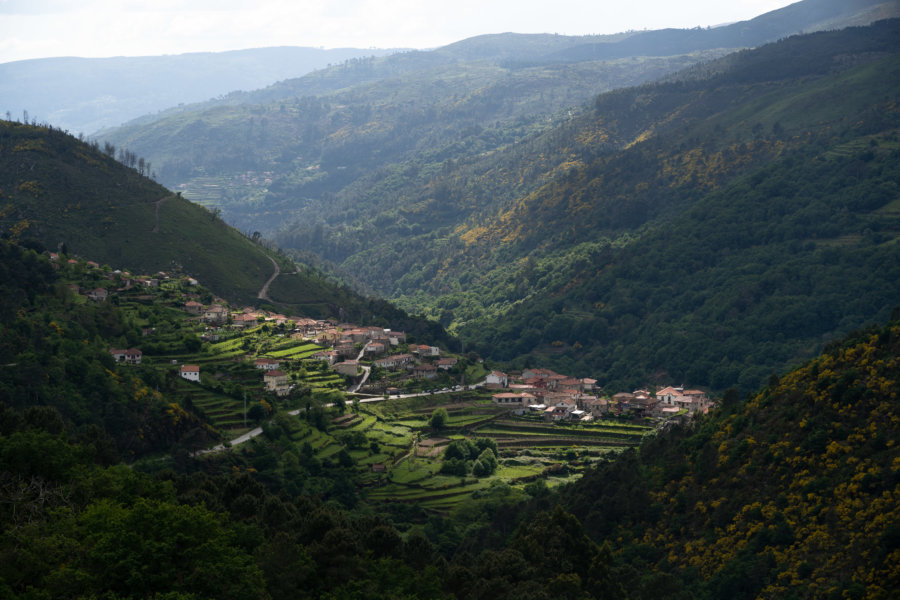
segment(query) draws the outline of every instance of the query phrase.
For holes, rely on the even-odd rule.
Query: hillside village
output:
[[[250,364],[257,375],[241,377],[241,392],[266,403],[311,391],[305,377],[313,368],[333,373],[330,389],[386,398],[403,393],[437,393],[483,388],[490,391],[493,403],[514,415],[536,417],[548,422],[586,422],[611,416],[654,419],[661,423],[707,413],[715,405],[705,391],[669,386],[656,390],[643,389],[610,394],[597,385],[596,379],[573,377],[544,368],[529,368],[519,371],[485,371],[482,360],[475,355],[461,356],[449,355],[439,347],[409,339],[404,332],[382,327],[278,313],[255,307],[235,307],[205,290],[196,279],[182,274],[160,272],[147,277],[101,267],[96,262],[67,259],[67,264],[89,275],[88,280],[96,282],[94,287],[69,286],[92,302],[138,302],[153,299],[184,313],[184,325],[198,336],[193,351],[184,363],[159,350],[159,332],[153,327],[142,327],[142,340],[130,348],[110,348],[109,353],[118,364],[141,365],[146,353],[156,361],[168,359],[169,366],[178,365],[178,375],[185,381],[200,383],[211,378],[222,380],[221,359]],[[269,341],[257,343],[250,341],[250,334],[268,333]],[[60,256],[51,252],[51,260],[58,264]]]

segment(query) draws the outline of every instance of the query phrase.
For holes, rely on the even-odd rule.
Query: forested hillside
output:
[[[330,96],[307,97],[266,105],[226,106],[141,127],[141,139],[172,150],[172,156],[203,157],[202,164],[179,158],[177,168],[198,174],[197,185],[224,200],[224,216],[258,224],[281,222],[280,247],[315,252],[412,313],[422,312],[455,331],[483,355],[523,364],[536,359],[576,375],[600,375],[604,384],[618,389],[678,379],[721,390],[734,384],[750,391],[781,365],[810,358],[825,341],[886,314],[899,291],[891,266],[896,263],[896,171],[897,21],[884,21],[872,26],[800,36],[691,67],[660,82],[601,94],[588,109],[551,121],[532,119],[541,102],[568,102],[578,83],[597,78],[599,63],[505,67],[483,63],[414,70]],[[603,64],[635,78],[634,61]],[[343,69],[377,73],[381,65],[357,62]],[[711,349],[710,338],[727,343],[725,353]],[[285,177],[278,166],[290,163],[293,174]],[[406,59],[425,62],[430,57],[414,53]],[[223,138],[243,140],[239,146],[222,144]],[[502,47],[502,41],[489,38],[478,42]]]
[[[404,54],[388,59],[356,61],[279,85],[272,99],[262,92],[206,108],[178,111],[150,122],[140,122],[100,134],[102,138],[151,158],[161,181],[197,201],[222,208],[224,218],[244,228],[270,233],[291,219],[320,220],[333,210],[334,194],[374,173],[411,160],[427,182],[445,160],[492,151],[544,129],[560,119],[561,110],[586,102],[600,91],[649,81],[721,52],[707,54],[514,68],[497,62]],[[340,206],[353,211],[349,202],[341,201]],[[262,94],[260,103],[250,101]]]
[[[563,123],[600,92],[646,82],[734,50],[771,41],[799,32],[863,23],[898,14],[895,4],[868,0],[841,3],[831,0],[807,0],[748,21],[710,29],[633,32],[602,36],[580,36],[502,34],[479,36],[430,51],[409,51],[385,57],[354,60],[256,91],[236,93],[201,104],[178,107],[159,115],[149,115],[123,127],[101,133],[101,137],[151,159],[163,183],[206,205],[219,207],[228,222],[267,234],[291,221],[354,224],[359,216],[383,212],[389,208],[365,192],[378,180],[392,188],[401,185],[427,186],[455,161],[484,155]]]
[[[887,314],[897,296],[897,166],[897,22],[885,22],[875,26],[797,37],[693,68],[668,81],[598,96],[592,111],[551,132],[483,158],[448,163],[428,183],[390,176],[371,182],[351,224],[300,224],[278,237],[284,247],[315,248],[405,307],[423,307],[484,354],[525,364],[529,356],[578,373],[597,373],[610,387],[632,389],[648,381],[682,380],[721,389],[734,385],[752,390],[783,364],[808,358],[829,338]]]
[[[592,472],[563,495],[565,506],[580,518],[589,537],[610,540],[623,584],[638,598],[892,598],[900,587],[900,461],[898,415],[900,328],[896,319],[887,327],[870,327],[829,345],[824,354],[780,378],[772,375],[767,386],[740,403],[736,394],[727,393],[722,411],[690,428],[668,433]]]
[[[291,442],[289,416],[280,412],[248,451],[192,458],[183,448],[215,433],[173,397],[152,387],[153,368],[113,364],[107,347],[137,333],[129,317],[114,304],[79,301],[63,282],[77,274],[77,266],[54,268],[47,257],[0,240],[0,362],[0,492],[0,590],[7,597],[206,598],[572,598],[890,598],[900,584],[895,566],[900,558],[900,515],[897,395],[900,366],[900,321],[856,332],[797,370],[770,377],[767,386],[744,401],[733,389],[725,393],[720,410],[647,439],[641,447],[587,469],[582,480],[558,490],[547,489],[545,474],[517,493],[499,481],[448,514],[426,513],[411,503],[371,503],[355,472],[337,460],[317,460]]]
[[[152,274],[161,271],[182,273],[196,278],[216,294],[235,302],[258,305],[262,302],[306,316],[352,318],[361,322],[395,323],[412,331],[432,331],[436,339],[442,339],[440,326],[410,317],[383,300],[363,297],[316,271],[267,248],[257,237],[244,235],[224,222],[217,213],[193,203],[159,185],[147,176],[153,165],[132,155],[133,169],[113,158],[119,154],[114,146],[85,143],[57,129],[0,120],[0,232],[9,239],[26,243],[35,248],[59,251],[120,269]],[[258,292],[275,271],[276,262],[281,273],[271,288],[268,300],[260,300]]]

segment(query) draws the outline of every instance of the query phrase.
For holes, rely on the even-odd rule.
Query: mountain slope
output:
[[[895,566],[900,557],[900,476],[898,381],[900,370],[900,324],[896,320],[884,327],[872,327],[830,345],[824,354],[780,378],[772,375],[767,386],[742,403],[730,392],[722,409],[692,426],[650,439],[640,450],[591,472],[563,494],[566,507],[581,519],[591,538],[611,541],[620,571],[616,574],[636,598],[679,598],[689,589],[693,598],[892,598],[900,584]]]
[[[95,149],[59,131],[6,122],[0,125],[0,142],[4,148],[2,176],[3,229],[14,231],[17,238],[37,240],[54,251],[64,245],[68,252],[117,267],[148,273],[180,267],[220,294],[249,302],[272,271],[272,263],[259,248],[205,209],[179,197]]]
[[[89,260],[142,273],[180,271],[196,278],[213,292],[234,302],[259,304],[258,293],[273,272],[277,261],[282,273],[268,293],[278,308],[313,317],[337,317],[366,322],[392,323],[411,332],[428,330],[437,341],[445,338],[439,326],[411,318],[384,301],[364,298],[327,280],[322,274],[285,258],[226,225],[215,213],[188,201],[113,159],[96,146],[85,144],[58,130],[0,121],[0,231],[5,237],[54,250],[61,249]]]
[[[896,160],[897,22],[877,26],[794,38],[697,69],[674,82],[619,91],[599,97],[594,111],[553,132],[485,158],[455,164],[426,186],[370,185],[368,195],[393,200],[391,211],[349,225],[309,226],[283,234],[280,244],[315,247],[406,307],[425,306],[446,325],[462,325],[460,333],[480,351],[505,360],[535,354],[563,369],[599,377],[606,385],[637,386],[651,378],[683,380],[720,389],[737,384],[751,390],[781,363],[809,358],[823,340],[876,318],[884,318],[899,294],[890,266],[896,262]],[[722,357],[708,341],[730,339],[731,349]]]
[[[594,56],[566,58],[559,54],[589,42],[613,49],[645,35],[631,33],[613,36],[581,37],[503,34],[477,37],[428,52],[411,52],[367,60],[358,60],[254,92],[234,94],[210,103],[186,107],[102,133],[102,137],[152,159],[162,182],[199,202],[221,208],[227,221],[268,234],[291,220],[314,221],[321,214],[327,222],[351,222],[357,210],[369,211],[366,198],[358,192],[372,186],[371,177],[389,178],[393,182],[427,184],[451,160],[474,159],[568,120],[568,112],[601,92],[648,81],[727,52],[719,43],[696,45],[686,52],[655,49],[652,44],[636,43],[607,61]],[[825,15],[847,22],[866,12],[871,2],[854,3],[850,8],[827,0],[804,0],[790,14],[797,18],[759,18],[739,25],[755,44],[817,26]],[[725,29],[729,48],[743,47],[747,42],[730,33],[736,25]],[[663,32],[679,39],[693,39],[695,31]],[[334,194],[343,196],[335,211]]]

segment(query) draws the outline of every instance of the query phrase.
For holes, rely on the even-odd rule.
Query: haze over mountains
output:
[[[0,64],[0,94],[2,109],[21,119],[23,109],[33,118],[75,133],[91,134],[103,128],[116,126],[134,118],[182,104],[203,101],[238,90],[252,90],[354,58],[390,54],[392,50],[370,49],[325,49],[297,47],[275,47],[215,53],[198,53],[164,56],[98,58],[64,57],[18,61]]]

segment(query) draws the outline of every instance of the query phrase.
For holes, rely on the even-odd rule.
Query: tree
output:
[[[131,509],[105,500],[91,504],[79,518],[87,541],[83,565],[97,585],[97,590],[84,590],[83,596],[109,591],[124,597],[138,590],[150,597],[175,592],[206,597],[229,598],[261,597],[265,592],[262,574],[250,556],[230,541],[230,536],[219,517],[205,508],[139,499]]]
[[[261,404],[256,403],[251,406],[247,413],[247,417],[254,422],[257,423],[263,419],[266,415],[266,411]]]
[[[476,464],[481,464],[485,471],[483,476],[487,476],[493,474],[496,470],[498,463],[497,458],[493,451],[489,448],[485,448],[476,460]],[[473,465],[473,473],[477,474]]]
[[[441,407],[434,410],[428,422],[430,427],[435,430],[441,430],[447,425],[449,418],[446,408]]]

